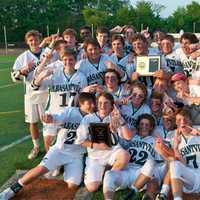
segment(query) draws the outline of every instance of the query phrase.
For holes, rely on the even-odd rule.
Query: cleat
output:
[[[148,194],[144,194],[142,198],[142,200],[152,200],[152,199]]]
[[[132,191],[131,189],[131,193],[130,191],[125,197],[124,200],[132,200],[132,199],[135,195],[136,193],[134,189]]]
[[[165,194],[161,193],[160,193],[156,195],[156,199],[154,200],[167,200],[167,196]]]
[[[39,147],[34,147],[31,151],[28,156],[28,159],[31,160],[37,157],[39,153],[40,152]]]

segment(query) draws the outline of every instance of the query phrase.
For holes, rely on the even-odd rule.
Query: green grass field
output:
[[[12,83],[10,76],[10,72],[13,64],[16,57],[14,56],[0,56],[0,106],[0,148],[6,145],[8,145],[17,140],[27,135],[28,135],[28,130],[26,124],[24,123],[23,92],[23,84],[18,84]],[[40,160],[42,155],[37,159],[33,161],[28,161],[27,156],[32,147],[31,139],[28,140],[5,151],[0,153],[1,160],[0,165],[0,186],[13,174],[15,173],[16,169],[28,169],[36,165]]]
[[[23,96],[23,84],[19,84],[13,83],[10,77],[10,72],[13,64],[16,57],[12,56],[0,56],[0,102],[1,107],[0,108],[0,149],[6,145],[8,145],[17,140],[29,134],[28,131],[27,126],[24,122]],[[32,143],[30,138],[22,143],[17,145],[2,152],[0,152],[1,161],[0,164],[0,186],[11,176],[15,173],[16,169],[29,169],[35,166],[39,163],[41,159],[44,154],[44,149],[38,158],[32,161],[28,160],[27,156],[32,147]],[[94,194],[93,200],[103,200],[102,190]],[[126,191],[119,191],[115,196],[117,197],[114,199],[119,200],[123,198],[121,197],[128,192]],[[41,141],[41,146],[43,146],[42,143],[42,138]]]

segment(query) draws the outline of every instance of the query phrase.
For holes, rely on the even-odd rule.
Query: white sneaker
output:
[[[57,177],[60,173],[60,167],[59,167],[53,171],[51,175],[53,176],[51,177]]]
[[[39,153],[40,152],[39,147],[34,147],[31,151],[28,156],[28,159],[31,160],[37,157]]]
[[[8,188],[6,189],[2,192],[0,194],[0,200],[8,200],[13,197],[15,196],[15,194],[11,188]]]

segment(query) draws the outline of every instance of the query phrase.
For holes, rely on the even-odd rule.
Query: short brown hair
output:
[[[124,39],[121,35],[117,34],[114,34],[111,39],[111,43],[112,42],[116,40],[120,40],[124,47],[125,43]]]
[[[180,39],[180,44],[184,38],[185,39],[189,40],[191,44],[194,44],[199,42],[199,41],[195,34],[189,32],[185,32],[185,34],[184,32]]]
[[[77,35],[77,34],[75,30],[70,28],[69,28],[65,29],[65,30],[62,34],[63,37],[66,35],[74,36],[76,39]]]
[[[139,82],[136,82],[132,84],[131,87],[131,91],[132,89],[131,94],[134,88],[138,88],[143,91],[144,95],[144,99],[142,103],[144,103],[146,101],[148,92],[147,93],[147,88],[146,87],[143,83]]]
[[[193,120],[192,119],[191,111],[186,107],[183,107],[183,108],[177,111],[175,115],[177,116],[178,115],[184,116],[185,117],[189,119],[189,120]]]
[[[151,93],[150,99],[159,99],[162,103],[163,99],[163,95],[157,92],[152,92],[152,95]]]
[[[81,94],[80,92],[78,99],[79,105],[84,103],[86,101],[91,101],[95,103],[95,95],[92,94],[87,92],[82,92]]]
[[[174,44],[175,40],[173,36],[172,35],[168,35],[168,34],[164,36],[161,40],[162,41],[163,40],[167,40]]]
[[[140,115],[139,116],[136,122],[136,124],[137,130],[139,128],[139,124],[142,119],[147,119],[149,121],[152,128],[151,133],[150,131],[150,136],[152,134],[153,130],[155,127],[155,121],[154,117],[150,114],[145,113]]]
[[[42,37],[42,34],[38,32],[40,31],[35,30],[32,30],[28,31],[25,35],[25,42],[27,42],[28,38],[32,36],[34,37],[38,37],[40,41]]]
[[[97,99],[97,103],[98,102],[99,98],[103,96],[104,97],[108,100],[109,100],[112,106],[114,106],[114,99],[112,95],[113,94],[111,94],[107,92],[103,92],[99,94],[96,99]]]
[[[87,50],[88,45],[92,45],[92,46],[100,48],[100,46],[98,42],[96,40],[92,39],[88,39],[84,41],[84,43],[83,47],[86,52]]]
[[[77,56],[75,51],[71,49],[67,48],[63,48],[65,49],[62,49],[60,53],[60,57],[61,59],[65,56],[73,56],[76,61],[76,56]]]
[[[147,39],[142,35],[142,34],[139,33],[135,34],[132,38],[132,42],[134,42],[138,40],[140,40],[144,42],[144,43],[148,43]]]

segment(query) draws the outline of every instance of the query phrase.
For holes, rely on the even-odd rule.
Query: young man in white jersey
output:
[[[100,93],[97,98],[97,112],[92,114],[86,115],[83,119],[77,131],[77,138],[76,143],[80,144],[84,147],[87,147],[88,155],[86,161],[85,176],[84,181],[87,188],[89,192],[95,192],[99,187],[102,181],[103,176],[105,169],[107,165],[111,166],[113,171],[122,169],[126,166],[128,162],[130,157],[129,153],[120,146],[118,142],[118,138],[119,136],[128,140],[132,138],[133,133],[127,126],[123,119],[120,119],[118,128],[114,132],[112,128],[113,121],[112,114],[114,107],[114,100],[112,95],[108,93]],[[89,131],[92,123],[103,123],[109,124],[110,130],[105,134],[110,134],[111,142],[110,146],[104,141],[98,141],[94,142],[92,139]]]
[[[170,142],[173,147],[173,149],[179,153],[179,157],[175,157],[174,152],[170,160],[168,159],[169,163],[170,181],[174,200],[183,200],[183,192],[190,194],[191,193],[200,193],[200,181],[199,183],[200,178],[199,174],[200,158],[200,132],[192,127],[192,124],[190,112],[186,109],[181,109],[176,115],[176,123],[177,127],[171,135],[169,135],[169,139],[171,138]],[[163,157],[166,155],[161,153]]]
[[[108,171],[105,173],[103,190],[105,199],[109,200],[113,199],[115,191],[121,189],[127,188],[129,187],[133,189],[133,192],[129,193],[125,198],[127,200],[132,199],[131,197],[140,189],[142,189],[147,182],[152,178],[154,169],[154,161],[159,157],[154,150],[154,144],[155,140],[152,135],[155,125],[155,121],[153,117],[149,114],[143,114],[138,117],[137,123],[137,134],[131,140],[126,143],[125,149],[130,152],[131,158],[128,165],[125,169],[114,171]]]
[[[171,72],[173,75],[173,73],[183,71],[183,66],[180,60],[179,61],[179,57],[173,49],[174,45],[174,40],[173,36],[169,35],[165,35],[162,39],[160,44],[161,50],[161,62],[163,69],[167,72]]]
[[[29,123],[29,128],[32,140],[34,146],[32,150],[28,156],[28,159],[32,159],[36,157],[38,155],[39,151],[39,132],[37,124],[39,121],[42,113],[44,113],[44,108],[46,104],[48,94],[48,90],[42,90],[42,89],[38,92],[33,91],[31,87],[31,82],[33,79],[34,70],[40,62],[42,58],[42,50],[39,46],[40,44],[40,40],[41,36],[39,32],[34,30],[30,30],[32,31],[27,32],[25,36],[25,40],[27,44],[30,48],[17,57],[13,67],[13,71],[11,72],[11,76],[14,82],[19,81],[23,78],[25,83],[25,94],[24,98],[25,110],[25,122]],[[34,94],[36,98],[31,98]]]
[[[75,105],[75,98],[80,91],[87,85],[87,81],[85,75],[78,71],[76,71],[74,67],[76,62],[76,53],[70,49],[65,48],[61,50],[60,55],[61,60],[54,62],[49,65],[45,66],[45,63],[48,62],[48,59],[43,59],[43,61],[38,68],[39,73],[36,77],[32,83],[33,86],[36,90],[45,85],[45,86],[49,88],[49,93],[48,104],[46,110],[50,113],[56,113],[68,107]],[[54,137],[57,133],[59,126],[53,125],[44,125],[43,134],[45,138],[45,146],[47,152]],[[51,126],[51,130],[50,127],[48,127]]]
[[[107,68],[108,69],[114,69],[119,72],[121,78],[125,81],[126,81],[126,74],[116,65],[115,64],[109,56],[105,54],[101,54],[100,47],[99,43],[97,41],[93,40],[86,40],[84,43],[84,47],[87,57],[86,59],[83,59],[79,61],[76,65],[76,69],[78,69],[87,77],[88,85],[97,84],[103,85],[103,75]]]
[[[59,113],[51,115],[52,114],[44,114],[42,118],[45,123],[55,123],[63,124],[58,134],[58,138],[56,144],[52,146],[39,165],[29,171],[21,178],[9,188],[0,193],[0,200],[7,200],[11,198],[17,194],[22,188],[36,179],[40,176],[46,173],[55,169],[60,166],[64,165],[64,180],[67,184],[67,188],[72,190],[76,189],[82,180],[83,166],[83,155],[85,151],[81,146],[74,143],[76,136],[76,131],[84,115],[88,114],[93,112],[95,105],[95,101],[94,96],[88,93],[81,93],[79,97],[79,102],[80,108],[76,107],[69,107]]]
[[[151,112],[150,108],[146,103],[147,95],[147,91],[146,86],[142,83],[134,83],[131,87],[131,91],[130,95],[131,97],[129,100],[127,105],[122,105],[121,110],[122,115],[125,120],[130,128],[133,130],[136,128],[136,123],[138,116],[144,113],[146,113],[150,114]]]
[[[111,48],[109,44],[109,40],[110,34],[108,29],[103,27],[98,27],[96,31],[96,38],[101,48],[101,53],[108,54],[109,56],[111,52],[112,54],[112,52]]]

